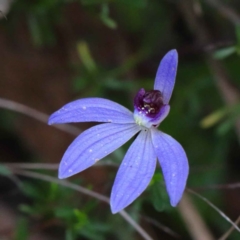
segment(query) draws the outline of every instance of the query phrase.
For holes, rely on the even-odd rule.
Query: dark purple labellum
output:
[[[145,90],[143,88],[139,90],[139,91],[135,97],[134,100],[134,106],[139,112],[143,112],[146,115],[150,117],[155,117],[159,112],[161,108],[164,104],[163,103],[163,98],[162,93],[158,90],[152,90],[145,92]]]

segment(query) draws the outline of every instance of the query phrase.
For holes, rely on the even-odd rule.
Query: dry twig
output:
[[[194,191],[190,189],[187,189],[187,191],[193,194],[204,201],[216,211],[227,221],[239,232],[240,232],[240,230],[238,226],[224,213],[217,207],[211,202],[206,198],[202,196]]]
[[[9,100],[1,98],[0,99],[0,107],[6,109],[21,113],[25,115],[35,119],[46,124],[47,124],[49,116],[46,114],[29,107],[19,103]],[[79,128],[70,125],[64,124],[62,125],[53,125],[53,127],[54,127],[61,130],[71,134],[74,135],[79,135],[80,131],[81,132]]]
[[[230,21],[235,25],[240,25],[240,17],[236,11],[227,5],[220,2],[221,1],[215,0],[205,0],[205,2],[206,2],[213,7],[218,10],[221,15]]]
[[[182,217],[185,222],[191,236],[193,240],[214,240],[214,238],[211,233],[208,229],[205,223],[195,207],[188,195],[185,192],[182,199],[179,204],[178,209],[180,212]]]
[[[217,240],[226,240],[234,230],[235,229],[233,226],[225,233],[224,234],[224,235]],[[235,223],[237,226],[240,222],[240,215],[235,222]]]

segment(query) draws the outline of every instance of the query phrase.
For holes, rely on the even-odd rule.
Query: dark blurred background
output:
[[[133,110],[133,96],[142,87],[151,91],[160,59],[171,49],[177,49],[179,56],[179,63],[176,84],[171,101],[171,112],[159,128],[171,135],[182,144],[189,158],[190,172],[187,187],[206,198],[219,208],[233,221],[239,220],[240,212],[240,148],[240,104],[240,2],[225,0],[86,0],[0,0],[0,137],[0,239],[33,240],[117,239],[122,240],[143,239],[130,224],[119,215],[112,215],[108,204],[69,188],[61,186],[57,180],[57,166],[65,150],[78,132],[72,128],[55,129],[47,125],[47,116],[68,102],[78,98],[89,97],[99,97],[108,98]],[[205,201],[190,192],[186,192],[184,199],[177,208],[172,208],[165,190],[159,166],[149,187],[126,211],[154,239],[235,239],[240,239],[240,233],[235,230],[230,233],[231,224]],[[130,143],[126,143],[123,147],[101,161],[102,165],[87,170],[70,179],[72,183],[101,194],[109,196],[117,169]],[[82,131],[92,124],[75,124]]]

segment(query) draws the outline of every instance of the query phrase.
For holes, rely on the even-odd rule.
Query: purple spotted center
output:
[[[139,90],[139,91],[135,97],[134,100],[134,107],[140,112],[141,112],[150,117],[153,118],[157,116],[161,108],[164,104],[163,103],[163,98],[162,94],[159,90],[155,90],[145,91],[143,88]]]

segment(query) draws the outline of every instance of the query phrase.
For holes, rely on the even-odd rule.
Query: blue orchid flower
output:
[[[153,90],[147,91],[140,89],[134,100],[134,113],[122,106],[110,100],[99,98],[86,98],[74,101],[64,106],[59,110],[52,114],[49,119],[49,124],[77,122],[103,122],[103,124],[97,125],[85,131],[76,138],[66,151],[61,161],[59,168],[59,178],[61,179],[69,177],[82,171],[88,168],[121,146],[138,133],[136,138],[128,150],[121,164],[114,182],[111,194],[110,202],[112,213],[117,213],[133,202],[147,187],[153,176],[156,167],[157,159],[160,163],[171,205],[176,207],[182,196],[185,188],[189,170],[187,157],[181,145],[174,139],[170,136],[157,129],[160,124],[167,116],[170,110],[169,101],[171,97],[174,86],[177,69],[178,55],[176,50],[170,50],[164,57],[161,62],[157,72]]]

